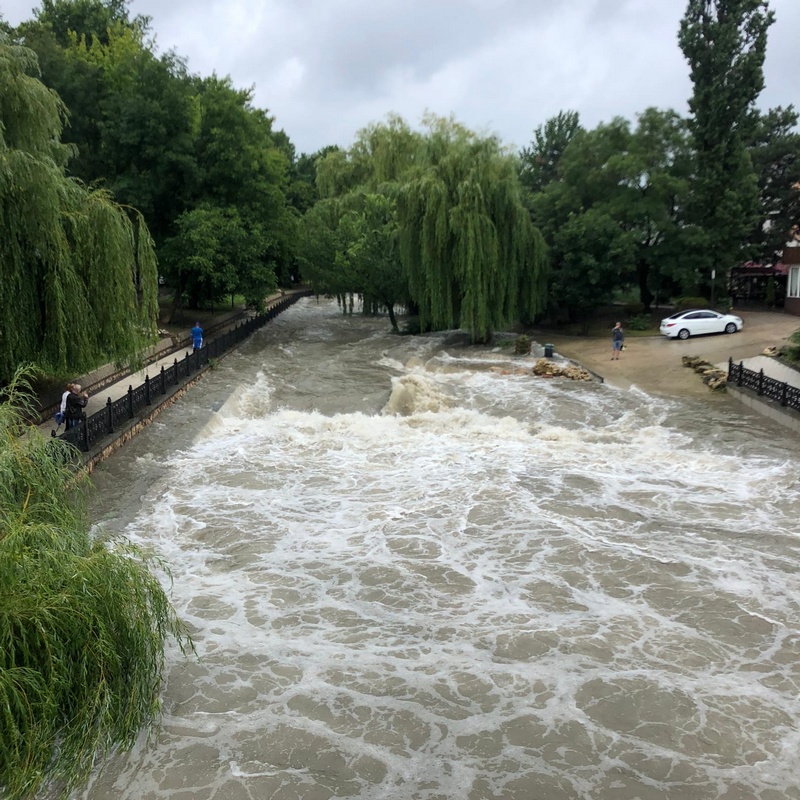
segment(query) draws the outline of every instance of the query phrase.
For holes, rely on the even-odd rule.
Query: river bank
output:
[[[712,394],[693,371],[685,368],[682,363],[682,356],[696,356],[715,364],[726,364],[730,357],[737,361],[757,356],[767,347],[780,347],[794,331],[800,328],[800,318],[777,312],[744,312],[744,330],[732,335],[712,335],[693,338],[684,341],[667,339],[662,336],[635,337],[627,336],[625,342],[626,348],[618,361],[612,361],[610,331],[607,339],[561,336],[550,331],[532,331],[530,335],[541,343],[552,343],[557,354],[573,360],[601,376],[609,384],[625,389],[636,387],[653,394],[677,397],[708,397]]]

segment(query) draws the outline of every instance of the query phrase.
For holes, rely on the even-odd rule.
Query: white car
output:
[[[670,338],[678,338],[684,340],[692,336],[715,333],[734,333],[742,329],[743,321],[740,317],[730,314],[721,314],[712,310],[689,309],[684,311],[678,312],[662,320],[660,326],[660,333]]]

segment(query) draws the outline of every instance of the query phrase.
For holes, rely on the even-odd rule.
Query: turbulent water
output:
[[[472,349],[447,336],[399,337],[388,334],[386,321],[343,317],[332,302],[302,300],[225,360],[148,429],[96,471],[98,528],[122,533],[165,558],[172,567],[172,602],[193,633],[198,657],[170,650],[162,730],[109,763],[84,792],[86,798],[197,800],[320,800],[324,798],[501,800],[783,800],[800,797],[800,461],[796,440],[731,401],[686,403],[610,387],[516,374],[510,349]]]

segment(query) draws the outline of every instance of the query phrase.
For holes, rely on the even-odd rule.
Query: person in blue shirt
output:
[[[193,341],[193,352],[198,350],[202,348],[203,344],[203,331],[200,325],[199,321],[197,321],[194,326],[191,330],[191,334]]]

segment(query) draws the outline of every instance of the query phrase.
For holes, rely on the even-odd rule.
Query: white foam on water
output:
[[[329,414],[274,406],[276,373],[260,368],[191,445],[165,459],[163,473],[124,532],[165,557],[174,572],[173,601],[194,634],[199,660],[170,653],[165,726],[153,745],[142,744],[94,779],[86,797],[223,797],[245,790],[249,797],[466,798],[739,798],[800,798],[800,629],[797,459],[777,445],[756,451],[745,433],[723,447],[709,422],[709,436],[678,423],[684,406],[611,389],[471,368],[472,358],[386,355],[386,338],[376,337],[374,365],[383,370],[389,398],[382,412]]]

